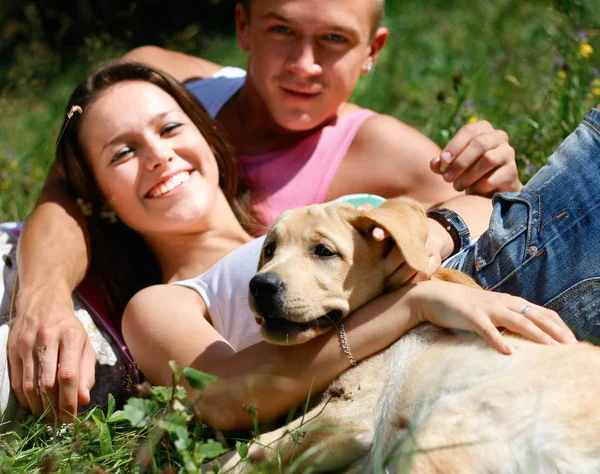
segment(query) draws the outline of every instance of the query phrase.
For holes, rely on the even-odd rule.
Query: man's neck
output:
[[[259,155],[288,148],[303,140],[321,128],[325,123],[307,131],[291,131],[280,126],[273,118],[266,105],[253,86],[248,78],[240,91],[228,101],[218,114],[216,118],[223,126],[228,134],[229,139],[235,148],[238,155]]]

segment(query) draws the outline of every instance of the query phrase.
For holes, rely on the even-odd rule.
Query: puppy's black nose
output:
[[[262,297],[267,298],[272,297],[283,290],[284,286],[283,281],[278,274],[269,272],[265,273],[261,273],[257,274],[250,280],[249,287],[251,293],[254,298],[259,299]]]

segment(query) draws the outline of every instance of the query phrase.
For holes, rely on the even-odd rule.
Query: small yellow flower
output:
[[[557,76],[562,79],[564,79],[568,76],[567,75],[566,71],[562,70],[560,70],[559,72],[558,70]]]
[[[587,43],[582,43],[580,47],[580,54],[583,58],[588,59],[594,51],[592,47],[592,46]]]
[[[0,182],[0,189],[5,190],[7,191],[11,189],[12,186],[10,181],[4,181]]]
[[[479,118],[476,116],[471,116],[467,121],[466,123],[469,124],[475,123],[475,122],[479,121]]]
[[[11,160],[9,165],[12,170],[16,170],[18,166],[18,164],[16,160]]]
[[[591,93],[595,96],[600,96],[600,87],[595,87],[591,89]]]
[[[600,87],[600,78],[595,78],[594,80],[593,78],[592,85],[595,86]]]

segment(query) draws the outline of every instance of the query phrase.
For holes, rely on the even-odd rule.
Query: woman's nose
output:
[[[308,77],[320,74],[322,73],[322,68],[318,62],[312,40],[307,39],[307,40],[302,41],[295,47],[286,64],[288,69],[295,74],[304,77]]]
[[[170,147],[163,143],[153,143],[148,146],[148,150],[146,160],[146,168],[151,171],[173,160],[173,151]]]

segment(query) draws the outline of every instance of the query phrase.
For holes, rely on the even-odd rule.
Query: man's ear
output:
[[[386,43],[389,35],[389,30],[384,27],[379,27],[374,34],[370,44],[370,52],[369,54],[374,64],[377,58],[377,57]]]
[[[250,51],[249,26],[249,12],[246,12],[246,9],[242,3],[237,3],[235,7],[235,15],[236,31],[237,35],[238,43],[240,47],[243,51]]]
[[[389,233],[402,253],[406,264],[411,268],[420,272],[426,272],[428,268],[429,257],[426,247],[428,228],[426,216],[423,208],[418,202],[407,198],[394,198],[386,201],[379,207],[367,213],[355,217],[351,223],[361,232],[372,232],[373,227],[380,227]]]

